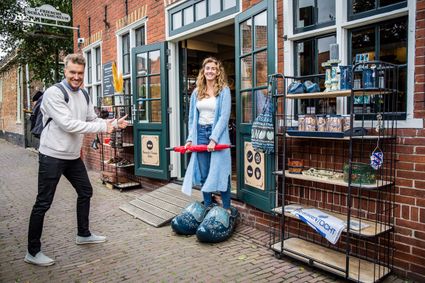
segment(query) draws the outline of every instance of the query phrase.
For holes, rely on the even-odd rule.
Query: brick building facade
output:
[[[349,62],[351,48],[348,38],[364,27],[371,29],[381,29],[386,22],[398,21],[408,26],[406,56],[407,66],[406,117],[399,122],[397,154],[395,229],[395,251],[394,259],[395,271],[400,274],[421,281],[425,280],[425,196],[425,133],[424,125],[425,111],[425,0],[411,1],[398,1],[400,5],[389,11],[377,12],[362,18],[356,17],[355,8],[351,9],[344,1],[335,1],[334,13],[330,27],[319,25],[311,30],[293,19],[303,17],[296,13],[297,7],[292,7],[290,3],[298,1],[253,1],[245,0],[224,2],[237,5],[237,9],[227,14],[224,8],[217,10],[220,17],[202,18],[204,14],[185,14],[186,9],[197,9],[196,4],[204,1],[131,0],[125,1],[73,0],[73,24],[80,27],[80,36],[84,39],[84,43],[79,45],[75,39],[74,50],[82,51],[91,62],[93,76],[85,82],[99,107],[105,89],[101,76],[97,76],[106,63],[116,61],[127,82],[127,93],[135,93],[135,86],[139,88],[133,77],[134,68],[131,50],[167,41],[170,52],[168,56],[168,85],[167,98],[171,108],[169,125],[170,139],[168,145],[180,144],[184,137],[184,125],[178,121],[184,121],[184,108],[179,97],[185,79],[190,83],[190,76],[182,77],[182,73],[197,70],[197,65],[191,69],[190,56],[197,52],[193,58],[198,58],[205,54],[213,52],[229,61],[228,65],[236,74],[233,79],[238,80],[238,76],[243,72],[243,63],[236,62],[236,67],[230,63],[238,55],[224,55],[236,50],[244,43],[228,44],[227,39],[236,40],[235,22],[247,19],[238,15],[247,11],[254,10],[261,5],[274,3],[273,17],[276,21],[273,30],[273,48],[267,50],[269,55],[273,52],[275,60],[269,67],[269,73],[278,72],[289,74],[296,74],[296,68],[304,68],[293,54],[297,54],[301,45],[304,52],[310,41],[315,42],[318,50],[322,38],[339,43],[341,58],[345,63]],[[270,222],[270,216],[245,199],[247,195],[238,191],[234,195],[234,202],[242,212],[244,222],[263,230],[268,229]],[[103,161],[100,153],[89,148],[93,136],[87,136],[83,154],[89,168],[101,170]],[[172,155],[168,161],[174,166],[168,177],[180,179],[184,176],[184,160]],[[142,177],[130,170],[125,173],[145,185],[152,187],[168,182],[168,178],[162,180]],[[253,59],[260,51],[253,48]],[[207,38],[217,38],[217,45]],[[263,90],[260,85],[252,90]],[[338,12],[348,10],[348,15]],[[300,32],[295,32],[291,29],[299,28]],[[252,67],[252,61],[246,64]],[[182,66],[182,62],[186,62],[187,66]],[[237,181],[239,188],[242,181]],[[321,53],[317,57],[325,55]]]

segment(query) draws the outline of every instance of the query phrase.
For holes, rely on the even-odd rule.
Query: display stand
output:
[[[102,178],[102,182],[108,187],[121,190],[136,188],[140,187],[140,182],[135,181],[130,178],[133,174],[129,170],[130,168],[134,168],[134,146],[131,133],[132,131],[132,125],[131,122],[126,129],[119,129],[110,134],[101,134],[101,140]],[[131,95],[126,95],[120,94],[105,98],[101,110],[108,113],[108,118],[119,118],[128,115],[128,120],[131,121]]]
[[[276,158],[276,179],[277,189],[271,196],[271,202],[277,206],[271,211],[274,221],[271,227],[270,246],[277,257],[288,256],[356,282],[375,282],[380,280],[391,272],[393,264],[394,244],[394,211],[397,114],[395,110],[397,103],[397,66],[382,62],[369,62],[355,65],[352,69],[353,78],[360,81],[360,88],[313,93],[287,94],[287,88],[293,81],[320,80],[320,76],[300,77],[285,77],[280,74],[272,75],[270,79],[277,111],[275,128]],[[334,244],[325,237],[336,231],[334,226],[327,226],[332,218],[337,222],[342,232]],[[336,99],[342,99],[341,103],[346,106],[347,115],[338,115],[330,105],[336,104]],[[307,224],[317,225],[327,233],[322,235]],[[373,73],[372,80],[367,82],[367,76],[371,69]],[[318,214],[313,218],[313,212]]]

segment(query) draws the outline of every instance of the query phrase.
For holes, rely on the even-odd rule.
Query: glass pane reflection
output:
[[[253,122],[252,111],[252,92],[250,91],[246,91],[248,92],[241,92],[242,111],[241,116],[242,114],[242,123],[251,123]]]
[[[241,58],[241,66],[240,83],[241,89],[244,89],[251,88],[253,84],[252,81],[252,57],[250,56],[246,56],[248,57]]]
[[[242,55],[252,51],[252,20],[250,19],[240,24],[240,35],[241,49],[241,53]]]
[[[267,11],[265,11],[254,17],[255,33],[255,46],[258,50],[258,48],[266,47],[267,45]]]
[[[137,71],[138,75],[146,75],[148,71],[147,70],[147,53],[140,53],[136,55],[136,59]]]
[[[160,72],[160,50],[156,50],[156,51],[149,52],[150,70],[149,74],[159,74]]]

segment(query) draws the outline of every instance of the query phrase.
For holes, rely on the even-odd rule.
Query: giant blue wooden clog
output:
[[[185,235],[194,235],[196,232],[198,227],[203,220],[207,211],[206,207],[202,203],[198,202],[193,202],[186,207],[182,212],[182,213],[173,218],[171,222],[171,226],[173,230],[178,234]]]
[[[199,226],[196,232],[197,237],[200,242],[204,242],[213,243],[221,242],[228,239],[232,234],[236,225],[236,220],[239,214],[236,208],[232,207],[230,208],[231,214],[228,213],[226,209],[218,206],[214,206],[207,214],[202,222]]]

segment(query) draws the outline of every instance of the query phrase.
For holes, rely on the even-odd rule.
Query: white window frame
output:
[[[83,49],[83,53],[86,60],[86,67],[84,79],[84,84],[85,88],[91,88],[91,96],[92,102],[94,106],[98,106],[98,98],[103,96],[102,90],[103,74],[102,69],[100,69],[100,77],[98,81],[96,81],[96,49],[99,48],[100,50],[100,67],[102,68],[102,42],[100,41],[96,41]],[[88,84],[88,74],[87,70],[89,59],[92,66],[91,72],[92,78],[92,82]],[[101,86],[101,91],[99,94],[96,87]],[[88,56],[89,51],[91,55],[90,58]]]
[[[407,7],[384,13],[352,21],[348,21],[347,12],[347,2],[343,1],[335,0],[335,13],[337,16],[334,25],[310,31],[294,34],[293,17],[293,1],[287,0],[283,0],[284,19],[283,24],[284,35],[288,38],[284,42],[284,66],[285,74],[292,76],[295,72],[294,67],[295,58],[293,57],[295,45],[295,41],[329,33],[336,33],[336,41],[339,45],[339,52],[341,64],[348,65],[348,31],[351,29],[371,24],[404,16],[408,16],[408,38],[407,79],[408,78],[406,96],[407,94],[406,109],[406,119],[397,121],[399,128],[423,128],[423,119],[416,119],[413,117],[414,107],[414,86],[415,58],[415,40],[416,0],[408,0]],[[337,114],[347,114],[347,98],[337,98]],[[293,105],[288,104],[288,111],[292,111]]]
[[[147,17],[143,17],[143,18],[116,31],[117,43],[117,65],[118,69],[121,74],[123,70],[123,66],[122,53],[123,53],[122,46],[123,40],[122,42],[122,37],[128,33],[130,37],[130,57],[131,55],[131,51],[136,45],[136,35],[135,31],[140,27],[144,26],[144,30],[145,34],[144,36],[145,40],[145,46],[148,42],[147,37],[147,24],[148,20]],[[132,67],[131,56],[130,59],[130,70],[129,74],[123,75],[123,79],[130,79],[130,85],[131,93],[133,93],[133,84],[131,81],[131,77],[133,69]]]

